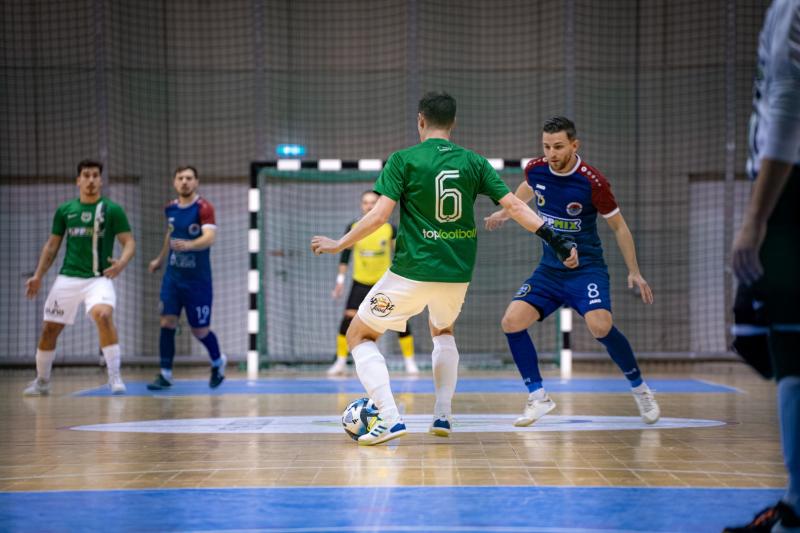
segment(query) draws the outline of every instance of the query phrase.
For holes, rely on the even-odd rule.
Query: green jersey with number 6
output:
[[[100,201],[90,204],[81,203],[79,199],[74,199],[61,204],[55,212],[51,233],[60,236],[66,235],[66,250],[60,274],[67,276],[82,278],[100,277],[104,270],[110,266],[108,259],[113,253],[114,240],[117,234],[131,231],[125,212],[119,205],[101,196]]]
[[[510,191],[486,159],[445,139],[433,138],[412,147],[396,152],[389,158],[374,187],[376,192],[400,203],[400,223],[397,235],[395,255],[390,270],[400,276],[417,281],[452,282],[470,282],[474,268],[477,245],[477,234],[474,216],[474,204],[479,193],[490,197],[495,203]]]

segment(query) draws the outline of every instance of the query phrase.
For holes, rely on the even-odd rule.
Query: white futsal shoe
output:
[[[347,357],[337,357],[333,365],[329,367],[326,373],[328,377],[342,376],[347,375]]]
[[[50,381],[38,377],[30,383],[28,387],[24,389],[23,394],[25,396],[45,396],[49,395],[50,391]]]
[[[646,384],[642,383],[641,385],[632,389],[632,393],[643,421],[648,424],[654,424],[660,419],[660,409],[652,392]]]
[[[109,376],[109,384],[111,391],[112,395],[120,395],[126,393],[126,387],[119,373]]]
[[[411,376],[415,376],[419,375],[419,369],[413,357],[404,358],[405,366],[405,373]]]
[[[513,425],[517,427],[525,427],[529,426],[548,413],[553,410],[556,406],[555,402],[545,392],[543,397],[536,391],[529,394],[525,409],[520,417],[515,420]]]
[[[380,444],[404,435],[408,432],[406,426],[400,417],[393,420],[384,420],[379,414],[374,424],[369,432],[359,437],[358,444],[364,446],[370,446]]]

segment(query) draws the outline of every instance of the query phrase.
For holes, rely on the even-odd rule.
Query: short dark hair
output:
[[[456,108],[456,101],[452,96],[445,92],[428,92],[420,99],[418,111],[433,125],[443,127],[449,127],[455,122]]]
[[[195,167],[194,167],[190,165],[184,165],[182,166],[178,166],[175,170],[173,174],[173,179],[180,172],[187,170],[191,170],[194,174],[195,178],[199,180],[199,175]]]
[[[546,133],[557,133],[561,131],[566,132],[568,139],[573,141],[576,137],[576,128],[574,123],[569,119],[563,116],[553,116],[545,121],[542,131]]]
[[[103,167],[102,163],[97,161],[88,159],[84,159],[78,163],[77,168],[77,174],[79,177],[84,168],[98,168],[102,174]]]

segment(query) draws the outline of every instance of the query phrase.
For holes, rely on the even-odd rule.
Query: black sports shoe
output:
[[[785,527],[800,527],[800,519],[789,506],[780,500],[776,505],[762,510],[754,518],[750,523],[742,526],[725,528],[722,533],[770,533],[775,525],[779,522]]]
[[[161,390],[172,387],[172,383],[165,378],[163,376],[160,372],[156,377],[153,382],[148,384],[147,387],[148,390]]]
[[[209,381],[209,387],[213,389],[218,387],[225,379],[224,372],[227,361],[227,357],[223,354],[221,356],[221,362],[218,367],[212,366],[211,369],[211,375]]]

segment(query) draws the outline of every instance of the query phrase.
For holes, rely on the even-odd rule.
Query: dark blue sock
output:
[[[542,378],[538,366],[538,360],[537,353],[527,330],[511,333],[506,333],[508,344],[514,360],[517,367],[529,392],[533,392],[538,389],[542,388]]]
[[[606,337],[597,339],[601,343],[605,346],[612,359],[622,371],[625,376],[630,382],[631,387],[635,387],[641,385],[643,381],[641,377],[641,373],[636,361],[632,348],[626,337],[615,327],[613,326]]]
[[[217,338],[213,332],[209,330],[209,333],[203,338],[198,340],[203,343],[206,348],[213,363],[220,359],[221,354]]]
[[[174,329],[161,327],[160,332],[159,344],[160,362],[160,369],[172,370],[175,352],[175,338],[176,330]]]

